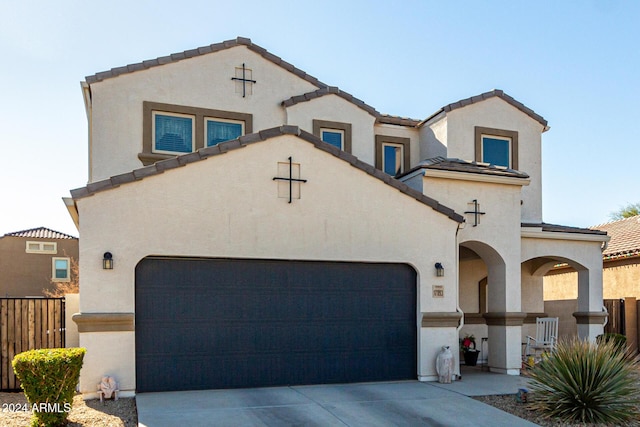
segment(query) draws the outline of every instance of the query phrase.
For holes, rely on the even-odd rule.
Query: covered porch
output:
[[[607,316],[602,304],[602,249],[608,240],[606,233],[594,230],[543,224],[522,224],[520,255],[517,266],[514,254],[502,253],[486,243],[472,241],[459,243],[459,293],[460,307],[464,314],[459,332],[459,339],[469,335],[474,335],[481,363],[488,371],[516,375],[520,373],[524,348],[528,336],[535,336],[536,318],[549,316],[544,310],[543,277],[553,266],[565,262],[578,272],[578,309],[572,313],[579,337],[594,340],[596,336],[603,333],[603,325]]]

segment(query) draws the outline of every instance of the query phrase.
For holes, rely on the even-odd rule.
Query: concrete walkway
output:
[[[526,378],[487,373],[465,372],[461,381],[450,384],[422,383],[417,381],[301,386],[268,388],[151,393],[138,394],[136,398],[139,426],[146,427],[185,426],[412,426],[506,426],[511,427],[536,425],[467,397],[472,396],[496,394],[515,394],[519,388],[526,384]]]

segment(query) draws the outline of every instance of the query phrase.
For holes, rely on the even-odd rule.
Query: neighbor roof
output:
[[[45,239],[77,239],[77,237],[73,236],[43,227],[31,229],[13,232],[7,233],[3,236],[8,237],[38,238]]]
[[[162,173],[167,170],[178,168],[187,164],[192,163],[255,143],[284,135],[295,135],[312,144],[319,149],[335,156],[403,193],[430,207],[440,213],[459,223],[464,222],[464,217],[448,207],[412,188],[370,165],[360,160],[355,156],[321,140],[317,137],[295,126],[283,125],[240,137],[214,146],[202,148],[197,151],[157,162],[152,165],[137,169],[131,172],[114,176],[108,179],[91,183],[86,186],[71,191],[72,198],[76,200],[129,183]]]
[[[592,227],[594,229],[600,230],[610,235],[611,239],[608,244],[607,248],[603,252],[603,259],[608,260],[631,257],[640,256],[640,215]]]
[[[407,175],[419,169],[423,169],[442,170],[458,172],[481,174],[525,179],[530,178],[528,174],[509,168],[491,165],[487,163],[471,162],[455,158],[446,158],[440,156],[424,160],[419,163],[414,168],[401,175],[403,176]]]
[[[446,105],[425,119],[421,124],[427,122],[438,115],[444,112],[446,113],[454,110],[495,97],[499,98],[521,111],[540,123],[544,127],[545,131],[549,129],[548,122],[540,115],[534,112],[534,111],[512,97],[506,94],[501,89],[494,89],[494,90],[487,92]]]

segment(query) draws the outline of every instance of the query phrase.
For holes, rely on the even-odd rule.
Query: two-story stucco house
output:
[[[579,271],[579,308],[575,315],[580,336],[592,338],[603,331],[601,246],[608,238],[603,232],[544,224],[541,213],[541,136],[549,127],[542,117],[498,89],[445,106],[422,121],[385,115],[352,95],[324,83],[243,37],[95,74],[82,83],[89,125],[89,185],[72,191],[66,203],[80,230],[81,311],[73,317],[80,329],[80,344],[88,349],[81,377],[81,391],[90,394],[103,374],[115,375],[124,392],[134,392],[410,379],[437,380],[435,360],[443,345],[457,350],[459,337],[469,332],[487,338],[488,363],[492,371],[518,375],[521,365],[521,341],[531,330],[530,320],[544,311],[542,275],[557,262],[566,262]],[[111,255],[112,268],[103,260],[105,252]]]

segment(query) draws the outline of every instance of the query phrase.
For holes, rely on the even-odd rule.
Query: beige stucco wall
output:
[[[79,337],[78,326],[72,319],[73,314],[79,312],[79,293],[73,294],[65,294],[65,345],[67,348],[72,347],[79,347]]]
[[[374,141],[373,129],[375,118],[365,111],[353,104],[336,95],[332,94],[319,97],[307,102],[302,102],[286,108],[287,124],[296,125],[312,134],[313,128],[313,119],[348,123],[352,124],[352,154],[371,165],[375,164]]]
[[[489,301],[490,311],[520,311],[521,299],[519,282],[520,284],[520,202],[521,186],[517,185],[438,178],[426,176],[424,180],[424,193],[460,212],[472,210],[471,202],[475,199],[479,202],[480,208],[485,214],[481,216],[479,225],[475,228],[473,215],[469,214],[465,215],[467,223],[458,236],[459,243],[468,246],[475,251],[482,251],[477,245],[490,251],[494,251],[496,256],[502,260],[506,267],[505,280],[515,286],[504,287],[500,290],[496,289]],[[456,176],[463,177],[468,174],[460,173]],[[478,253],[483,257],[487,254]]]
[[[269,61],[244,46],[233,48],[119,76],[91,84],[92,110],[90,161],[90,181],[97,181],[121,173],[125,173],[142,166],[137,156],[142,150],[143,101],[148,101],[253,114],[253,128],[258,130],[286,124],[285,109],[279,105],[284,100],[319,88]],[[236,85],[231,79],[235,74],[235,68],[244,64],[253,71],[252,78],[258,82],[252,85],[253,94],[244,98],[235,92]]]
[[[518,169],[528,174],[531,178],[531,184],[522,189],[522,221],[538,223],[542,221],[541,148],[541,134],[544,128],[541,124],[496,96],[483,101],[450,111],[446,115],[446,121],[440,119],[429,122],[430,131],[425,130],[421,133],[435,141],[426,147],[432,147],[436,141],[446,147],[446,157],[475,161],[475,127],[478,126],[518,132],[519,145]],[[446,125],[446,131],[442,128]]]
[[[410,127],[387,124],[376,124],[374,130],[375,135],[379,135],[399,137],[410,139],[410,165],[413,166],[423,159],[420,154],[420,145],[419,140],[420,136],[418,130]],[[371,145],[375,148],[375,141]]]
[[[420,156],[421,160],[439,156],[446,157],[452,157],[447,155],[447,118],[443,111],[443,113],[433,119],[427,124],[421,126],[419,131],[420,137]]]
[[[456,258],[455,230],[458,224],[423,204],[295,136],[285,135],[236,150],[88,197],[77,200],[80,215],[82,296],[79,309],[84,313],[117,312],[130,313],[135,311],[134,291],[135,267],[139,261],[149,255],[356,261],[365,262],[399,262],[411,264],[418,273],[418,296],[416,322],[420,325],[420,312],[455,312],[457,295],[455,273],[436,279],[433,267],[436,261],[453,266]],[[80,344],[89,348],[80,384],[83,391],[91,390],[104,372],[113,372],[120,376],[123,389],[133,390],[135,382],[134,334],[124,332],[80,333]],[[458,344],[455,328],[418,328],[419,376],[435,376],[435,358],[441,346]],[[302,198],[288,205],[287,199],[278,198],[278,183],[271,180],[277,174],[277,163],[285,161],[290,156],[301,165],[301,176],[309,181],[302,185]],[[102,270],[102,254],[107,250],[113,253],[115,266],[113,270]],[[445,286],[445,298],[433,299],[431,289],[434,284]],[[110,342],[115,346],[106,353],[101,352]]]
[[[634,297],[640,300],[640,261],[637,257],[629,259],[605,262],[603,268],[603,299],[615,299],[629,297]],[[577,298],[577,273],[572,269],[564,269],[557,271],[552,271],[544,277],[544,300],[568,300]]]
[[[482,279],[487,277],[487,271],[486,264],[480,259],[474,259],[472,260],[461,260],[459,264],[459,277],[460,299],[460,308],[466,313],[478,313],[486,311],[486,309],[481,311],[479,296],[480,293],[478,284]]]

